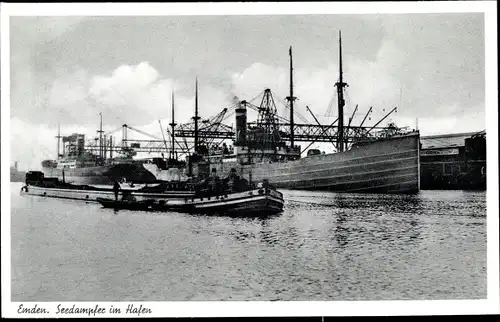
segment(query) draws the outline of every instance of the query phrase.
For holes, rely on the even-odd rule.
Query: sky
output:
[[[357,104],[359,112],[352,124],[358,124],[371,105],[374,111],[367,124],[373,124],[394,107],[399,109],[383,123],[393,122],[402,127],[418,128],[422,135],[480,131],[485,128],[484,17],[481,13],[426,14],[295,15],[229,16],[74,17],[10,17],[11,111],[11,161],[18,161],[21,169],[39,169],[42,159],[55,159],[58,122],[63,136],[78,132],[94,138],[99,127],[99,113],[103,114],[103,129],[109,132],[125,123],[161,138],[159,119],[165,128],[170,121],[171,93],[175,91],[176,123],[187,123],[194,112],[194,86],[196,77],[199,83],[199,107],[202,118],[211,117],[224,108],[232,106],[235,98],[249,100],[269,87],[280,101],[288,95],[289,77],[289,46],[293,48],[294,74],[294,94],[298,97],[296,111],[310,122],[314,122],[305,107],[309,106],[321,122],[330,124],[337,116],[336,97],[334,84],[338,78],[338,32],[342,31],[344,79],[348,84],[345,112],[346,121]],[[277,103],[278,113],[287,115],[287,108]]]

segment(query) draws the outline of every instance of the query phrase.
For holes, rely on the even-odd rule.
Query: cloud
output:
[[[417,128],[417,121],[418,123],[418,128],[422,136],[429,135],[480,131],[486,128],[485,125],[485,111],[481,106],[477,106],[471,113],[467,113],[467,117],[458,113],[452,113],[440,116],[434,116],[424,115],[413,118],[403,115],[399,115],[395,114],[392,120],[396,122],[398,125],[405,124],[412,128]],[[442,107],[443,110],[453,111],[460,108],[456,106]]]
[[[239,73],[235,73],[231,76],[233,93],[241,100],[250,100],[267,88],[271,89],[278,113],[280,115],[288,119],[289,117],[289,109],[284,106],[289,104],[286,99],[289,95],[289,70],[281,67],[274,67],[266,65],[262,63],[255,63],[250,66]],[[335,71],[338,68],[333,64],[329,64],[323,69],[313,67],[311,68],[294,68],[294,94],[297,98],[295,105],[295,112],[299,114],[309,122],[315,122],[306,109],[307,105],[317,114],[324,114],[328,108],[329,103],[334,93]],[[261,102],[261,97],[257,97],[252,103],[258,106]],[[255,113],[249,111],[249,118],[256,117]],[[303,122],[300,118],[295,122]]]
[[[46,120],[43,124],[34,124],[16,116],[11,116],[11,152],[12,160],[20,161],[20,169],[39,169],[42,160],[54,159],[56,155],[56,145],[57,123],[60,122],[62,135],[69,135],[73,133],[81,133],[86,135],[86,140],[93,140],[99,127],[99,112],[103,114],[103,130],[107,132],[118,129],[113,135],[115,140],[121,139],[120,125],[127,124],[161,139],[162,135],[158,121],[160,119],[166,136],[168,125],[171,121],[171,99],[172,89],[175,89],[175,112],[177,124],[191,122],[191,118],[194,113],[194,81],[190,84],[177,83],[171,79],[161,77],[158,71],[147,62],[142,62],[136,65],[123,65],[106,75],[90,75],[88,71],[80,69],[57,78],[46,93],[47,109],[45,114]],[[200,78],[199,91],[199,113],[205,119],[213,116],[232,103],[230,95],[226,92],[207,85]],[[143,135],[129,130],[129,139],[148,139]]]
[[[384,41],[377,54],[376,61],[361,60],[350,57],[343,57],[344,81],[349,84],[345,92],[346,104],[344,111],[346,122],[357,105],[359,104],[357,118],[362,114],[367,112],[370,106],[374,106],[373,119],[381,118],[392,108],[400,104],[402,84],[395,74],[404,67],[403,62],[406,55],[391,41]],[[306,109],[307,105],[321,121],[329,124],[337,115],[337,100],[335,84],[338,80],[339,68],[337,63],[331,61],[322,68],[307,66],[294,67],[294,96],[298,97],[295,110],[310,123],[316,122]],[[270,88],[283,101],[289,94],[289,70],[284,68],[268,66],[261,63],[254,63],[240,73],[234,73],[232,77],[233,89],[238,97],[251,97],[266,88]],[[289,113],[287,109],[278,107],[278,112],[288,118]],[[407,108],[403,113],[408,113],[412,116],[414,111]],[[304,122],[301,120],[296,118],[296,122]]]
[[[156,69],[147,62],[142,62],[136,65],[121,65],[108,75],[89,75],[86,71],[80,70],[56,79],[51,86],[49,104],[60,116],[61,123],[70,124],[82,124],[86,125],[95,124],[101,111],[106,124],[117,126],[124,124],[128,124],[136,126],[146,126],[160,119],[170,119],[172,102],[172,91],[175,96],[176,121],[188,122],[194,112],[194,81],[190,84],[184,84],[176,82],[172,79],[162,77]],[[226,92],[201,83],[199,87],[199,105],[200,115],[207,117],[212,116],[230,104],[230,98]]]
[[[54,16],[48,17],[42,16],[22,17],[10,16],[11,26],[11,32],[16,35],[16,38],[20,41],[33,44],[44,43],[58,37],[62,36],[66,33],[70,32],[76,28],[82,22],[89,19],[88,17],[80,16]]]
[[[41,169],[41,161],[48,159],[55,159],[57,152],[57,142],[55,138],[57,131],[45,124],[35,125],[24,121],[14,116],[10,122],[10,127],[11,161],[19,161],[19,168],[22,170],[34,170]],[[82,126],[61,126],[61,134],[66,134],[79,133],[86,134],[89,139],[92,135],[92,131]]]
[[[56,79],[51,88],[49,94],[49,100],[51,107],[58,109],[63,109],[66,107],[72,106],[76,103],[84,102],[87,97],[87,74],[85,70],[80,69],[71,74],[57,79]]]

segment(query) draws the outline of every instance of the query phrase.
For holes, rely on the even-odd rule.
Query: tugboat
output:
[[[182,211],[194,213],[219,213],[231,215],[240,215],[259,214],[264,215],[280,213],[283,209],[284,202],[282,193],[276,190],[267,180],[254,184],[239,176],[235,168],[231,169],[230,174],[225,179],[220,179],[217,175],[216,169],[213,167],[211,176],[208,178],[199,182],[195,187],[195,195],[190,198],[184,198],[184,200],[170,200],[164,205],[159,205],[158,209],[164,209]]]

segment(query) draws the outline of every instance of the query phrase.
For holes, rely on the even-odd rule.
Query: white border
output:
[[[496,1],[476,2],[462,1],[464,2],[397,2],[385,3],[381,2],[345,3],[243,3],[130,4],[103,3],[95,4],[42,4],[38,3],[14,4],[1,4],[1,76],[1,86],[3,94],[1,98],[1,129],[2,133],[1,174],[3,188],[1,196],[2,252],[2,317],[29,317],[17,314],[18,303],[11,302],[10,258],[10,174],[10,93],[9,16],[48,16],[53,15],[70,16],[116,15],[207,15],[222,14],[226,15],[285,14],[328,14],[404,13],[485,12],[486,50],[485,62],[486,84],[486,113],[488,178],[487,203],[487,226],[488,300],[412,301],[391,301],[291,302],[130,302],[137,306],[142,305],[152,309],[153,313],[145,316],[159,317],[164,316],[176,317],[255,316],[300,316],[423,315],[446,315],[491,314],[500,313],[499,278],[499,233],[498,198],[498,146],[497,45],[497,28]],[[126,307],[126,302],[74,302],[62,304],[68,308],[73,304],[79,306],[90,307],[97,304],[102,307],[111,305]],[[44,302],[37,304],[55,312],[58,302]],[[47,317],[56,315],[37,315],[31,317]],[[36,303],[30,302],[30,307]],[[113,316],[108,314],[101,317]]]
[[[11,298],[11,256],[11,239],[10,235],[11,219],[10,215],[11,211],[10,202],[10,150],[10,75],[10,41],[9,18],[6,12],[5,4],[1,3],[0,7],[1,21],[0,19],[1,41],[1,102],[0,109],[1,115],[0,119],[1,123],[1,184],[4,188],[1,191],[1,204],[1,249],[2,263],[9,263],[8,265],[2,264],[1,271],[1,277],[2,317],[7,316],[15,316],[11,314],[7,315],[2,312],[8,313],[10,307],[9,303]]]
[[[393,13],[438,13],[485,12],[488,6],[494,10],[492,1],[455,1],[451,3],[444,1],[426,2],[364,2],[360,3],[350,2],[288,2],[202,3],[172,3],[168,4],[156,3],[66,3],[40,3],[8,4],[8,11],[10,16],[51,16],[55,15],[68,16],[90,16],[94,15],[107,16],[118,16],[122,15],[141,16],[170,15],[230,15],[295,14],[357,14],[380,13],[388,14]]]
[[[487,253],[487,272],[488,290],[487,288],[488,299],[496,308],[496,313],[500,314],[500,287],[499,276],[500,272],[499,263],[499,201],[498,196],[499,190],[498,135],[498,72],[497,13],[496,2],[490,3],[485,14],[485,98],[487,147]]]

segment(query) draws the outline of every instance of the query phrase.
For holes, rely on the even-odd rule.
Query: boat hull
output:
[[[282,193],[275,190],[265,189],[261,188],[248,191],[217,196],[207,197],[195,197],[182,200],[170,200],[159,209],[173,210],[192,213],[217,214],[222,214],[234,216],[265,216],[279,213],[283,211],[284,201]]]
[[[132,210],[150,210],[152,205],[155,201],[153,199],[145,201],[139,201],[141,202],[135,201],[115,201],[114,199],[102,198],[97,198],[97,201],[105,208],[121,209]]]
[[[116,199],[113,191],[109,189],[91,189],[84,189],[44,187],[32,185],[28,185],[22,188],[21,193],[25,195],[39,196],[43,197],[54,198],[81,200],[92,202],[98,202],[97,198],[103,198]],[[186,191],[167,191],[160,193],[150,193],[140,192],[136,190],[131,190],[129,191],[125,190],[125,193],[131,193],[139,201],[144,201],[152,199],[165,202],[174,199],[185,199],[194,196],[194,192]],[[124,190],[118,192],[118,198],[121,199],[124,194]]]
[[[407,134],[383,139],[353,148],[344,152],[306,157],[295,161],[272,163],[255,163],[248,165],[241,165],[236,162],[211,163],[209,168],[215,168],[219,174],[228,174],[231,168],[236,168],[244,177],[254,182],[268,179],[271,184],[277,188],[311,190],[326,190],[342,192],[391,193],[417,193],[420,189],[419,132],[414,132]]]
[[[45,177],[58,178],[59,180],[74,184],[113,184],[114,181],[121,181],[125,180],[129,182],[153,182],[157,180],[152,173],[145,169],[141,163],[124,163],[122,164],[116,164],[101,166],[78,168],[67,168],[63,169],[57,168],[51,168],[43,167],[42,171]]]

